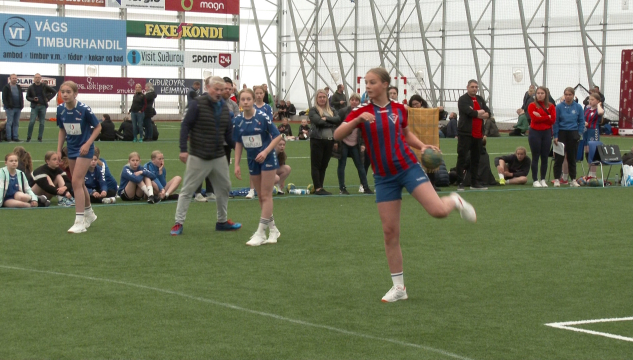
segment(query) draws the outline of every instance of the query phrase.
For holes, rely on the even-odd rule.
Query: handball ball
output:
[[[585,177],[581,177],[577,179],[577,183],[582,186],[585,186],[587,183],[585,179],[583,178]]]
[[[309,184],[307,187],[307,191],[311,194],[313,194],[315,191],[314,185],[313,184]]]
[[[422,164],[425,169],[429,172],[433,172],[438,169],[442,162],[442,157],[440,152],[430,148],[427,148],[422,155]]]
[[[588,185],[592,187],[596,187],[600,186],[600,185],[599,181],[595,178],[594,178],[590,180],[589,179]]]
[[[277,185],[276,184],[273,188],[272,193],[273,195],[277,195],[279,190]]]
[[[291,183],[288,183],[286,187],[286,192],[290,193],[290,189],[291,190],[297,189],[296,188],[295,184]]]

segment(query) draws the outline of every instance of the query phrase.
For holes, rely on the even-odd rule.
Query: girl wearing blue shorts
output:
[[[57,124],[59,129],[57,153],[61,159],[62,148],[65,140],[67,144],[68,158],[75,198],[76,217],[74,225],[67,231],[71,233],[83,233],[97,218],[91,207],[90,198],[84,179],[94,155],[94,141],[100,134],[101,126],[97,118],[88,106],[76,100],[78,93],[77,85],[71,81],[66,81],[60,87],[59,92],[64,102],[57,107]]]
[[[234,137],[236,142],[235,153],[235,176],[241,181],[241,173],[240,162],[243,149],[246,149],[250,179],[257,193],[261,209],[261,216],[258,229],[246,244],[250,246],[258,246],[264,244],[275,244],[281,234],[274,224],[272,192],[276,177],[276,171],[280,166],[274,149],[282,138],[276,126],[272,122],[272,118],[263,112],[255,109],[253,105],[255,94],[251,89],[243,89],[239,95],[239,100],[243,113],[233,119],[234,129]],[[269,227],[269,234],[267,239],[265,229]]]
[[[408,299],[403,279],[403,259],[400,244],[400,213],[403,186],[420,203],[431,216],[438,218],[445,218],[454,210],[458,210],[462,218],[470,222],[476,222],[476,213],[472,206],[455,193],[443,198],[438,196],[428,178],[411,149],[415,148],[423,152],[428,148],[440,150],[433,146],[424,144],[407,128],[408,124],[407,111],[402,104],[389,100],[387,91],[390,83],[390,74],[384,68],[373,68],[365,75],[367,93],[371,101],[354,109],[334,133],[335,140],[341,140],[348,136],[355,128],[360,128],[371,162],[374,174],[377,205],[383,228],[385,249],[392,280],[393,286],[382,298],[382,302],[393,302]]]

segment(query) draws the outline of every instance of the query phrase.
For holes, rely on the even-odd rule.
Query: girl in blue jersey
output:
[[[112,198],[116,197],[116,190],[108,188],[102,168],[98,165],[99,159],[97,155],[95,154],[92,159],[90,166],[85,177],[85,185],[90,195],[91,203],[112,203]]]
[[[76,216],[74,225],[67,231],[70,233],[83,233],[97,218],[91,206],[89,193],[85,185],[84,180],[94,154],[94,141],[100,134],[101,126],[97,118],[88,106],[76,100],[78,93],[77,85],[71,81],[66,81],[60,87],[61,98],[65,102],[57,107],[57,124],[59,129],[57,154],[61,158],[63,143],[67,142],[69,169],[72,176],[72,186],[74,191]]]
[[[166,177],[167,170],[164,165],[164,155],[158,150],[152,152],[151,157],[151,161],[145,164],[144,168],[153,173],[156,177],[152,182],[153,191],[159,195],[157,195],[162,200],[169,197],[179,186],[182,180],[180,176],[176,176],[167,182]]]
[[[0,169],[0,207],[13,208],[26,208],[38,206],[38,199],[29,186],[27,178],[23,172],[17,169],[18,165],[18,156],[13,153],[5,155],[5,167]]]
[[[600,125],[601,119],[604,113],[604,110],[602,106],[601,98],[599,93],[592,92],[589,97],[589,104],[585,110],[585,123],[586,129],[583,135],[583,139],[585,155],[589,163],[594,159],[588,159],[589,147],[589,141],[600,141]],[[596,165],[591,165],[589,173],[589,177],[596,177]]]
[[[144,194],[147,198],[149,203],[152,204],[160,202],[160,197],[154,196],[152,182],[156,177],[153,173],[144,168],[140,163],[140,155],[136,152],[131,152],[128,158],[129,160],[122,170],[118,195],[125,201],[137,201],[142,199]]]
[[[243,149],[246,149],[250,178],[257,192],[261,209],[261,216],[258,229],[246,244],[250,246],[258,246],[264,244],[275,244],[280,234],[274,223],[272,192],[276,176],[276,171],[280,166],[274,149],[281,139],[279,131],[272,123],[272,118],[261,111],[256,110],[253,105],[255,94],[251,89],[241,90],[239,96],[240,106],[244,112],[233,119],[234,127],[234,137],[236,142],[235,153],[235,176],[241,180],[241,173],[240,162]],[[267,240],[265,231],[268,226],[269,235]]]
[[[272,121],[273,115],[272,108],[269,104],[265,103],[264,100],[265,92],[262,86],[256,86],[252,89],[255,95],[253,108],[256,110],[264,112]]]
[[[393,284],[392,288],[382,297],[382,302],[391,302],[408,299],[403,279],[403,261],[400,243],[400,217],[402,193],[403,186],[420,203],[431,216],[441,218],[448,216],[456,208],[466,221],[476,222],[476,214],[474,208],[455,193],[441,199],[434,190],[425,173],[412,153],[410,147],[424,152],[428,147],[438,151],[436,147],[422,143],[408,128],[407,112],[401,104],[389,100],[387,92],[391,79],[389,74],[384,68],[374,68],[367,73],[365,78],[367,93],[372,101],[353,110],[334,133],[335,139],[339,141],[350,135],[355,128],[360,128],[374,170],[376,201],[383,228],[385,249]]]
[[[98,159],[97,165],[102,169],[102,173],[105,179],[107,185],[108,191],[113,190],[115,194],[103,200],[103,203],[116,203],[116,195],[118,191],[118,185],[116,180],[113,176],[105,159],[100,156],[100,149],[95,146],[95,155]]]

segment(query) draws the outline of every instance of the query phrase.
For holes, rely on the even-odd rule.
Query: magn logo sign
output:
[[[223,14],[239,15],[239,0],[166,0],[165,5],[165,10],[180,11],[199,12]]]

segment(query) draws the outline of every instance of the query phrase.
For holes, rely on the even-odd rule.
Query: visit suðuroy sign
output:
[[[239,15],[240,8],[239,7],[239,0],[165,0],[165,10],[209,13],[220,14]]]
[[[149,22],[141,21],[127,21],[127,37],[134,37],[158,38],[171,39],[209,40],[221,41],[239,41],[239,26],[184,23]]]

